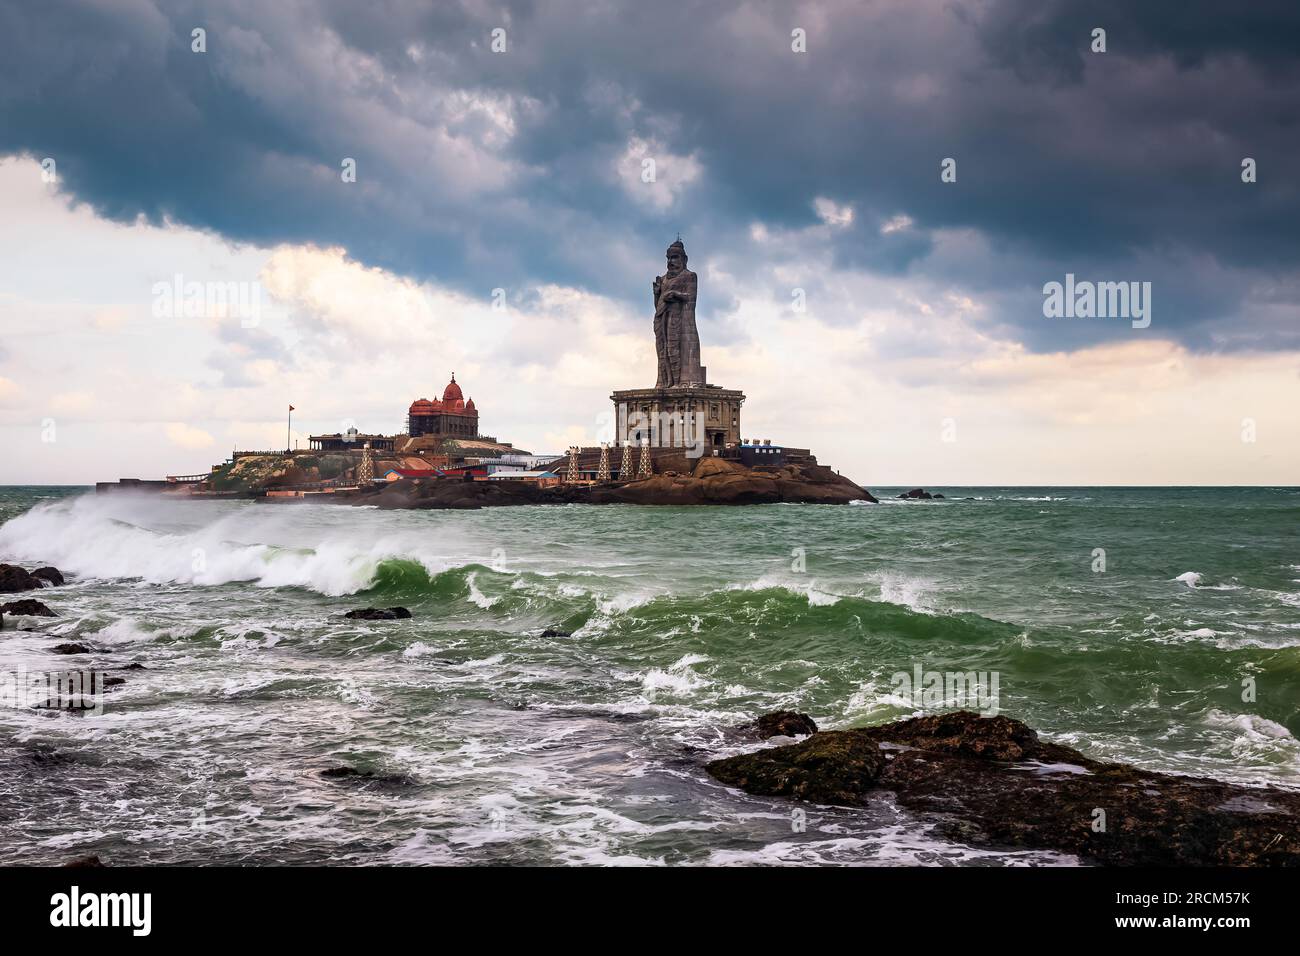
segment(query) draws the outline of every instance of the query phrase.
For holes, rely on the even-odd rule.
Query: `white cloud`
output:
[[[215,442],[214,437],[202,429],[180,422],[171,422],[166,425],[165,430],[166,437],[174,444],[182,448],[191,450],[211,447]]]
[[[851,203],[841,205],[826,197],[815,197],[813,205],[815,211],[824,224],[837,228],[846,228],[853,223],[854,213]]]
[[[674,154],[659,140],[634,136],[629,139],[624,152],[617,161],[617,180],[632,199],[646,207],[660,212],[671,208],[685,188],[700,178],[703,168],[693,153],[689,155]],[[653,176],[652,181],[645,181]]]
[[[908,230],[913,224],[913,220],[908,216],[904,214],[899,214],[892,217],[883,223],[880,228],[881,235],[888,235],[893,233]]]

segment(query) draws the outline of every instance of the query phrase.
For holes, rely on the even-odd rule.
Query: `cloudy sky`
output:
[[[651,282],[679,231],[700,279],[699,325],[711,381],[746,391],[745,433],[814,448],[823,461],[868,484],[1300,484],[1300,5],[1271,3],[858,0],[839,2],[386,2],[0,1],[0,483],[65,483],[204,471],[236,448],[283,447],[289,402],[295,438],[347,426],[396,432],[412,399],[437,396],[452,370],[480,408],[483,431],[537,452],[598,440],[612,389],[654,383]],[[1043,285],[1077,280],[1151,283],[1151,320],[1045,317]],[[235,282],[260,298],[255,318],[227,308],[160,308],[160,287]],[[955,182],[940,177],[944,159],[955,160]]]

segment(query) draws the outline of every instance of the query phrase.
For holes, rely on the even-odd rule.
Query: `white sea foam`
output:
[[[82,579],[139,579],[151,584],[219,585],[242,581],[269,588],[301,587],[332,596],[351,594],[373,585],[380,562],[396,557],[420,562],[431,575],[471,561],[458,561],[436,551],[427,537],[411,531],[390,531],[379,536],[361,526],[324,526],[306,519],[312,506],[284,509],[254,504],[215,511],[209,502],[170,501],[129,495],[86,496],[37,506],[0,527],[0,555],[19,562],[49,563]]]
[[[499,602],[500,596],[490,597],[483,594],[477,586],[477,572],[471,572],[467,577],[467,585],[469,592],[467,600],[482,609],[489,609]]]
[[[782,590],[793,595],[804,597],[811,606],[830,606],[839,602],[843,596],[819,588],[816,581],[792,581],[780,574],[768,573],[749,583],[730,585],[725,589],[730,591],[743,590],[747,591]]]
[[[936,611],[929,595],[934,588],[934,582],[894,572],[884,572],[874,575],[870,578],[879,588],[879,600],[908,608],[919,613],[932,614]]]
[[[691,669],[694,665],[707,662],[710,658],[696,654],[686,654],[666,669],[653,668],[642,677],[642,694],[651,701],[658,692],[665,692],[677,696],[685,696],[711,684],[706,678]]]
[[[913,700],[880,689],[873,679],[863,683],[849,698],[845,706],[845,714],[847,718],[858,718],[884,711],[899,710],[914,712]]]
[[[1236,731],[1243,739],[1252,743],[1258,743],[1288,739],[1295,742],[1295,739],[1288,729],[1281,724],[1254,714],[1231,714],[1212,708],[1205,716],[1205,722],[1212,727]]]

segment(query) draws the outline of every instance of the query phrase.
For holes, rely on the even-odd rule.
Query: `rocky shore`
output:
[[[340,498],[339,503],[375,505],[382,508],[470,509],[483,507],[534,504],[736,505],[776,503],[845,504],[855,501],[876,502],[871,494],[851,480],[822,465],[747,466],[717,458],[701,458],[690,473],[670,471],[627,483],[585,486],[563,484],[547,488],[530,483],[507,481],[453,481],[433,479],[407,480]]]
[[[1175,776],[1094,760],[1071,748],[1041,741],[1036,732],[1018,720],[960,711],[854,730],[813,732],[802,741],[713,761],[705,769],[720,782],[752,794],[782,797],[818,804],[862,806],[887,791],[904,808],[932,822],[949,839],[1006,848],[1038,848],[1073,854],[1085,862],[1106,865],[1300,866],[1300,792],[1241,786],[1205,778]],[[796,728],[809,726],[785,714],[768,724]]]
[[[38,568],[30,572],[16,565],[0,564],[0,593],[17,593],[60,586],[65,583],[62,573],[56,568],[47,566]],[[31,598],[24,598],[18,600],[0,603],[0,629],[5,628],[5,615],[12,616],[57,617],[56,613],[42,602]]]

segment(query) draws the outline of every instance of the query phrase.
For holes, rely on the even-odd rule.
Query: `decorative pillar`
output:
[[[600,455],[596,478],[597,482],[608,482],[610,479],[609,454],[608,443],[602,442],[600,445]]]
[[[631,442],[625,439],[622,444],[622,454],[620,466],[620,480],[625,481],[630,479],[632,472]]]
[[[577,481],[578,471],[577,464],[578,446],[570,446],[568,450],[568,462],[566,472],[566,481],[573,482]]]
[[[650,457],[650,444],[648,440],[643,440],[641,444],[640,456],[637,473],[637,478],[646,478],[650,477],[652,473]]]

